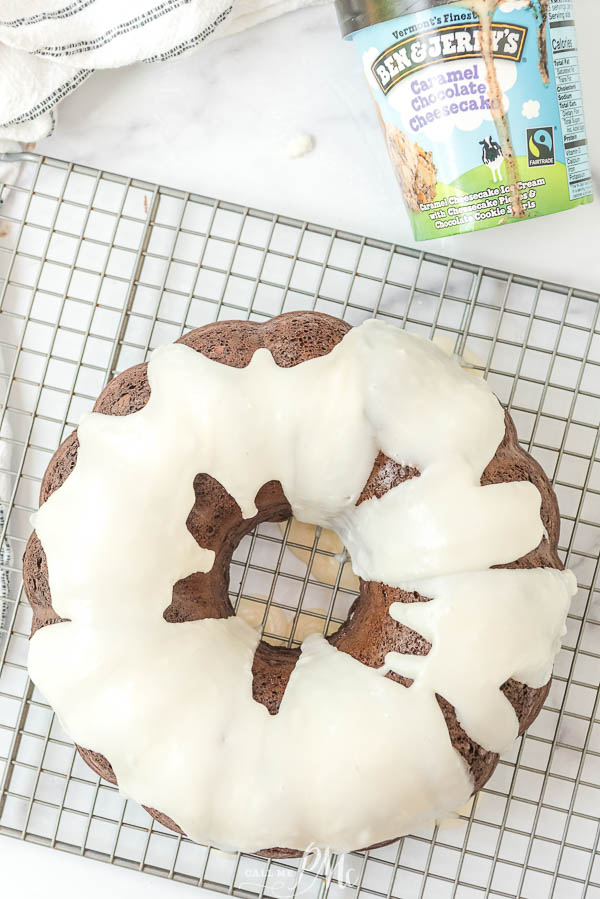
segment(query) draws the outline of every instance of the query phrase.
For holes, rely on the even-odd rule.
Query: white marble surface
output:
[[[341,40],[332,5],[299,11],[238,35],[213,42],[188,58],[166,64],[97,72],[61,105],[57,133],[39,144],[38,149],[51,155],[395,242],[413,244],[410,228],[353,46]],[[419,244],[428,250],[597,291],[600,287],[600,203],[561,214],[489,231]],[[600,107],[595,93],[598,65],[596,37],[600,27],[599,0],[575,0],[583,71],[588,130],[595,172],[600,180]],[[284,151],[288,141],[301,131],[315,135],[316,149],[306,157],[289,159]]]
[[[148,875],[142,876],[137,871],[111,865],[96,863],[84,858],[57,851],[49,851],[46,847],[2,837],[0,841],[0,865],[3,895],[25,899],[81,899],[106,899],[111,896],[115,899],[203,899],[217,896],[210,891]]]

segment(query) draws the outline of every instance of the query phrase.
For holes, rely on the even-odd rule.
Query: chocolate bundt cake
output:
[[[294,856],[315,845],[343,851],[383,844],[459,807],[491,777],[501,752],[532,723],[543,704],[575,581],[557,557],[559,518],[555,495],[540,465],[519,446],[514,425],[484,382],[464,372],[431,343],[374,320],[355,328],[327,315],[299,311],[263,323],[221,321],[196,330],[111,380],[80,427],[57,449],[44,475],[35,527],[24,556],[24,586],[33,610],[30,675],[50,702],[90,768],[143,804],[160,823],[202,842],[277,857]],[[291,516],[335,529],[349,550],[361,589],[345,623],[330,637],[311,635],[299,649],[270,646],[234,612],[228,596],[230,558],[241,538],[262,521],[283,521]]]

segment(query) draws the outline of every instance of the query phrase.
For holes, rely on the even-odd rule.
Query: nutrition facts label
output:
[[[556,80],[561,122],[563,132],[570,198],[574,200],[592,194],[592,184],[584,120],[583,103],[577,49],[575,26],[573,18],[572,0],[555,0],[551,4],[549,17],[550,45]]]

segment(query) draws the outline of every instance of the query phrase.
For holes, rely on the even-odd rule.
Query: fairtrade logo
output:
[[[542,127],[544,128],[527,129],[528,163],[530,168],[539,166],[555,164],[554,131],[554,127]]]

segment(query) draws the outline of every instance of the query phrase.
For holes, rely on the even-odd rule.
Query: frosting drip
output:
[[[459,722],[473,739],[488,750],[500,753],[507,751],[517,736],[517,719],[511,704],[498,687],[512,677],[534,688],[543,687],[551,677],[553,656],[558,652],[571,596],[577,587],[572,572],[562,572],[551,569],[493,570],[413,581],[408,588],[433,599],[427,603],[394,603],[389,610],[393,618],[421,634],[432,643],[432,649],[426,657],[389,653],[386,662],[391,671],[417,680],[420,687],[442,695],[459,710]]]
[[[431,343],[374,320],[350,331],[330,354],[285,369],[278,367],[267,349],[257,350],[247,368],[237,370],[210,360],[181,344],[156,350],[147,369],[152,394],[144,409],[124,417],[91,414],[80,424],[78,462],[70,476],[33,518],[46,555],[54,610],[69,621],[39,630],[30,643],[30,672],[73,738],[109,758],[123,793],[166,813],[195,840],[250,852],[273,845],[301,849],[313,844],[345,851],[399,836],[464,804],[473,790],[467,767],[452,746],[435,692],[453,702],[461,725],[486,749],[505,749],[516,735],[517,716],[498,689],[511,675],[534,687],[547,682],[575,581],[567,572],[487,570],[493,565],[511,562],[538,546],[543,534],[538,490],[528,482],[480,487],[480,478],[505,433],[502,408],[485,383],[470,376]],[[248,519],[256,513],[255,495],[266,482],[279,479],[296,518],[334,529],[346,543],[359,576],[420,592],[432,602],[392,606],[393,617],[423,634],[433,645],[428,657],[389,655],[384,670],[371,669],[314,635],[307,637],[276,716],[252,699],[252,662],[259,634],[240,617],[169,624],[163,619],[175,582],[196,571],[210,571],[215,554],[196,544],[185,524],[194,502],[193,479],[204,471],[222,483]],[[402,464],[418,467],[422,475],[355,506],[379,450]],[[389,669],[415,678],[409,690],[381,676]]]

